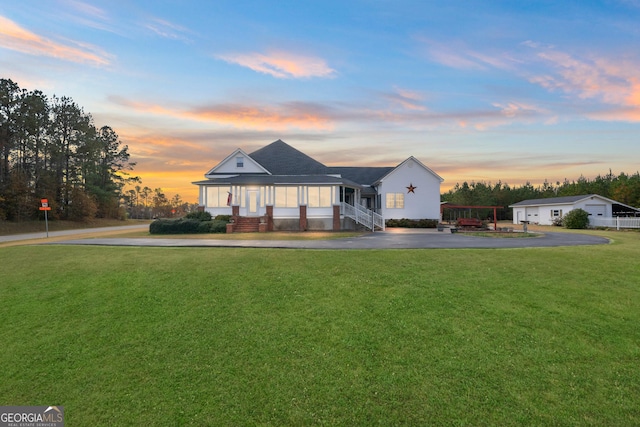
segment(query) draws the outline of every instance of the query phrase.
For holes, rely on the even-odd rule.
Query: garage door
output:
[[[586,211],[592,216],[600,216],[604,217],[606,214],[606,205],[602,204],[591,204],[590,206],[588,203],[585,207],[585,211]]]

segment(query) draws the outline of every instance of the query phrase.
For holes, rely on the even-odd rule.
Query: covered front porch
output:
[[[359,226],[372,230],[384,230],[384,219],[372,209],[368,209],[367,205],[375,206],[376,198],[363,196],[360,188],[347,186],[334,186],[331,191],[333,204],[329,205],[326,201],[314,203],[316,191],[301,186],[291,187],[279,192],[291,195],[290,200],[302,200],[308,203],[289,207],[286,200],[269,197],[269,188],[236,188],[236,197],[229,191],[229,202],[240,202],[220,209],[228,212],[222,214],[231,214],[231,222],[226,230],[230,233],[237,232],[300,231],[337,231],[354,229]],[[276,203],[271,205],[263,201],[268,200]],[[279,194],[275,187],[272,194]]]

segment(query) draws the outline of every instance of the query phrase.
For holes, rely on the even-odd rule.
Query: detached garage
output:
[[[542,225],[552,225],[554,219],[561,217],[571,210],[580,208],[588,212],[591,217],[598,217],[607,218],[637,213],[638,210],[629,206],[596,194],[585,195],[538,199],[527,200],[519,202],[509,206],[513,209],[513,221],[515,225],[525,221]]]

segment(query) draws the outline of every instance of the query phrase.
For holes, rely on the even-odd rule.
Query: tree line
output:
[[[179,194],[174,195],[170,200],[165,194],[161,188],[152,189],[146,186],[136,185],[124,192],[123,198],[129,217],[136,219],[146,219],[180,217],[187,213],[197,211],[198,207],[198,203],[192,203],[184,202]]]
[[[134,218],[145,219],[180,216],[197,209],[197,204],[184,203],[179,195],[168,198],[161,188],[142,187],[140,177],[130,175],[136,163],[131,161],[128,146],[122,144],[116,132],[109,126],[96,126],[91,116],[69,97],[47,96],[40,90],[27,91],[9,79],[0,79],[0,220],[22,221],[38,218],[41,199],[47,199],[50,208],[50,219],[85,220],[95,218]]]
[[[476,182],[457,184],[450,190],[442,195],[442,200],[455,205],[478,206],[503,206],[502,210],[497,211],[498,219],[512,220],[512,211],[508,206],[524,200],[593,194],[597,194],[633,207],[640,207],[640,173],[629,174],[623,173],[615,175],[610,171],[604,175],[599,175],[594,179],[589,179],[582,176],[577,180],[552,183],[546,181],[541,185],[535,187],[528,182],[522,186],[513,187],[500,181],[496,183]],[[489,210],[480,212],[482,216],[494,214]]]
[[[127,145],[122,145],[116,132],[108,126],[96,127],[91,116],[69,97],[48,97],[39,90],[27,91],[8,79],[0,79],[0,218],[16,221],[37,218],[40,199],[47,199],[51,208],[50,215],[54,218],[78,220],[95,217],[117,218],[123,215],[120,203],[122,189],[125,184],[140,179],[129,174],[135,165],[130,159]]]

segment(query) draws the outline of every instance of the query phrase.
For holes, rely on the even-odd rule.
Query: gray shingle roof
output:
[[[395,168],[393,167],[329,167],[329,173],[334,174],[339,174],[343,177],[363,185],[372,185]]]
[[[248,155],[273,175],[247,174],[240,174],[229,178],[226,172],[223,178],[216,178],[214,174],[210,174],[208,180],[195,182],[193,184],[205,184],[210,183],[227,184],[284,184],[288,183],[297,184],[315,184],[326,183],[346,185],[352,187],[362,187],[363,194],[368,192],[375,194],[374,190],[368,188],[395,168],[393,167],[328,167],[287,144],[280,139]]]
[[[274,175],[305,175],[326,174],[328,170],[326,166],[305,154],[290,146],[281,140],[278,140],[270,144],[249,154],[249,156]]]
[[[539,205],[562,204],[569,204],[594,196],[599,196],[595,194],[589,194],[587,195],[569,196],[548,198],[536,199],[532,199],[526,200],[510,205],[511,206],[534,206]]]
[[[249,185],[263,185],[278,184],[283,185],[290,184],[294,185],[313,184],[326,184],[339,185],[344,184],[354,186],[359,186],[347,180],[338,177],[327,175],[275,175],[253,174],[243,174],[229,177],[217,178],[210,178],[204,181],[192,182],[196,185],[201,184],[210,184]]]

